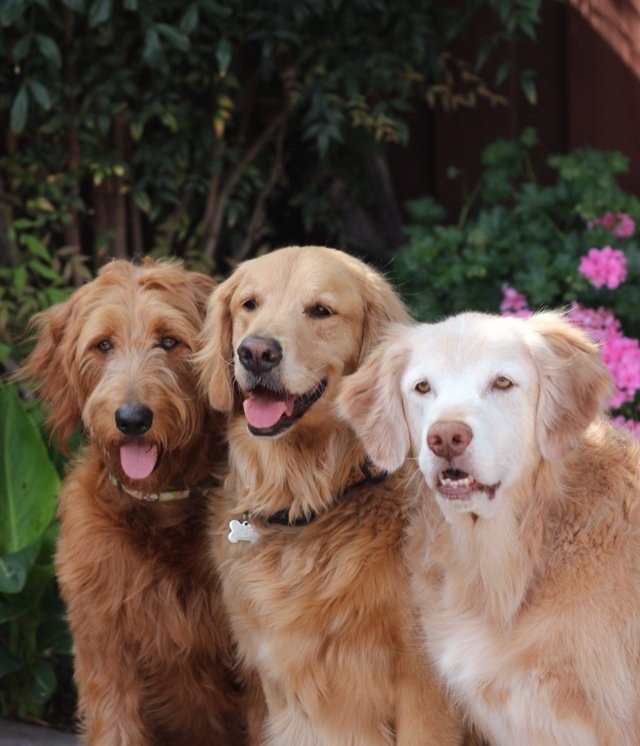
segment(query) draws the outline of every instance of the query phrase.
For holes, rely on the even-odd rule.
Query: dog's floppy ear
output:
[[[337,405],[341,416],[349,422],[362,442],[369,456],[375,464],[390,471],[398,469],[407,457],[410,447],[410,438],[401,397],[400,380],[409,357],[409,349],[402,340],[393,341],[387,337],[369,356],[356,372],[344,378],[340,385]],[[388,330],[393,334],[393,326]]]
[[[412,319],[407,309],[389,282],[377,272],[367,267],[363,292],[365,300],[365,314],[364,327],[359,362],[362,363],[366,357],[381,339],[389,322],[411,323]]]
[[[191,271],[186,271],[186,282],[190,293],[193,298],[200,315],[201,319],[205,318],[207,311],[209,298],[215,286],[215,281],[209,276],[199,272]]]
[[[30,381],[46,407],[48,413],[47,424],[65,452],[67,451],[68,441],[80,422],[81,414],[75,367],[75,341],[72,337],[71,328],[84,293],[84,289],[79,289],[66,301],[55,305],[33,317],[29,324],[28,330],[36,334],[36,344],[15,377]]]
[[[575,446],[580,435],[586,428],[606,407],[606,402],[612,391],[612,379],[600,357],[598,347],[588,336],[557,313],[545,312],[533,316],[528,322],[536,333],[537,339],[532,345],[533,356],[540,378],[540,391],[537,416],[538,437],[542,453],[548,460],[561,457],[569,452]]]
[[[215,288],[209,299],[207,314],[200,335],[200,348],[195,357],[198,366],[201,386],[206,393],[213,408],[222,412],[231,412],[234,402],[233,369],[232,327],[230,307],[231,299],[237,285],[237,279],[235,273]]]

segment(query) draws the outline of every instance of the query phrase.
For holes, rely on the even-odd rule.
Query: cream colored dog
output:
[[[466,313],[437,324],[392,328],[387,340],[343,386],[339,402],[377,465],[391,470],[399,467],[410,452],[416,457],[425,480],[421,519],[415,524],[409,547],[414,593],[422,619],[426,652],[434,660],[445,682],[482,733],[496,746],[629,746],[640,743],[640,455],[637,442],[600,417],[611,383],[594,344],[557,314],[544,313],[527,320]]]
[[[200,360],[203,380],[214,408],[229,412],[229,473],[214,530],[215,553],[221,569],[225,600],[239,648],[246,664],[259,673],[268,707],[264,736],[267,743],[285,746],[326,746],[455,745],[461,741],[461,720],[449,709],[435,674],[420,653],[419,625],[411,610],[408,573],[401,549],[405,525],[406,473],[386,476],[369,468],[361,443],[335,412],[335,398],[341,377],[354,371],[378,340],[387,321],[408,321],[410,317],[388,283],[367,265],[339,251],[316,247],[289,247],[241,264],[211,297]]]

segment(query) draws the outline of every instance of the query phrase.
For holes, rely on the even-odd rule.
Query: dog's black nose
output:
[[[282,348],[278,341],[274,339],[255,336],[249,336],[244,339],[238,347],[237,351],[238,357],[243,367],[247,370],[257,375],[267,372],[275,367],[281,362],[283,354]]]
[[[124,435],[131,436],[138,436],[143,434],[149,430],[153,421],[153,413],[151,409],[145,405],[139,402],[135,402],[122,405],[116,410],[115,415],[116,426]]]

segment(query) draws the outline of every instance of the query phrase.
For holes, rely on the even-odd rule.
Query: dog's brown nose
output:
[[[283,353],[281,346],[276,339],[254,336],[249,336],[244,339],[238,347],[237,351],[238,357],[243,367],[247,370],[257,375],[267,372],[275,367],[281,362]]]
[[[464,423],[457,421],[441,421],[433,424],[429,429],[427,436],[427,445],[434,454],[450,461],[456,456],[462,455],[473,438],[472,430]]]

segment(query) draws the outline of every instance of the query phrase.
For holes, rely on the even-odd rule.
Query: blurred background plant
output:
[[[65,682],[56,696],[56,719],[60,722],[65,714],[67,724],[71,722],[73,706],[62,704],[73,700],[73,687],[70,681],[71,642],[64,616],[64,608],[57,591],[53,563],[57,526],[54,516],[55,502],[59,487],[60,474],[54,463],[55,457],[49,453],[33,416],[19,397],[15,385],[0,385],[0,553],[0,714],[40,720],[48,718],[58,684]]]
[[[616,381],[616,394],[610,403],[615,415],[639,433],[640,345],[640,307],[637,281],[640,274],[640,239],[636,226],[640,220],[640,199],[622,190],[616,178],[628,168],[628,161],[621,153],[582,149],[548,159],[555,176],[548,185],[540,182],[532,166],[531,152],[537,141],[535,130],[528,129],[516,140],[498,140],[483,150],[483,174],[454,222],[449,222],[443,209],[429,196],[407,205],[410,221],[405,227],[408,242],[396,252],[395,272],[399,285],[414,313],[425,321],[468,309],[528,315],[532,309],[566,307],[575,323],[585,327],[603,346],[603,357]],[[463,175],[452,171],[452,179]]]
[[[93,270],[106,255],[124,257],[153,252],[186,256],[220,272],[278,240],[316,234],[335,244],[344,230],[345,203],[361,203],[366,213],[366,174],[382,167],[376,157],[384,143],[407,141],[406,113],[416,98],[451,107],[469,103],[469,98],[499,100],[479,70],[490,56],[519,35],[533,36],[541,0],[459,0],[450,3],[372,0],[299,0],[296,4],[274,0],[237,0],[231,4],[203,0],[154,2],[99,0],[4,0],[0,9],[0,53],[9,63],[0,68],[0,111],[7,137],[0,158],[0,241],[11,257],[19,253],[11,227],[23,232],[27,228],[52,250],[76,251]],[[489,8],[496,18],[496,30],[480,41],[475,68],[446,52],[452,43],[471,23],[480,8]],[[503,85],[509,68],[506,59],[495,79]],[[522,87],[531,93],[530,79],[524,77]],[[75,264],[74,280],[83,278]]]

